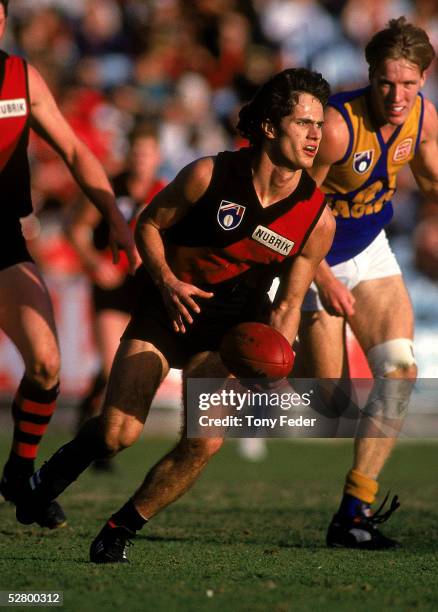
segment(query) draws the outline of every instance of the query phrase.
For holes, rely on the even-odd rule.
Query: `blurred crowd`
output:
[[[195,158],[242,144],[234,129],[239,108],[270,75],[286,67],[305,66],[322,72],[335,91],[363,86],[368,80],[363,48],[370,36],[391,18],[402,15],[426,29],[438,51],[438,3],[433,0],[218,0],[45,0],[13,0],[10,4],[9,28],[2,46],[9,52],[23,55],[43,74],[70,124],[102,162],[110,176],[120,172],[126,162],[129,134],[135,125],[145,120],[154,122],[158,128],[161,156],[160,177],[169,181],[181,167]],[[58,157],[33,135],[31,143],[35,213],[51,218],[61,219],[78,194],[69,174]],[[418,214],[418,198],[410,174],[406,173],[400,180],[393,232],[411,231]],[[425,93],[438,105],[438,69],[436,61],[430,70]],[[40,230],[35,218],[27,227],[29,238]]]

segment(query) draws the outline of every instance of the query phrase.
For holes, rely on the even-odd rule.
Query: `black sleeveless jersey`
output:
[[[287,197],[276,203],[264,208],[260,203],[253,184],[251,165],[252,148],[248,148],[233,152],[222,152],[216,156],[211,182],[205,193],[184,218],[163,233],[167,261],[172,270],[180,280],[203,286],[228,281],[252,270],[263,272],[270,267],[277,267],[287,258],[299,254],[324,209],[324,196],[310,176],[304,170],[296,189]]]
[[[30,103],[27,76],[26,62],[22,58],[11,56],[0,50],[0,195],[3,217],[18,219],[32,213],[29,164],[27,154],[29,131]]]

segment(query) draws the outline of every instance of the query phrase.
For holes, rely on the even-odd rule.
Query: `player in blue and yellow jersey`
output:
[[[379,519],[371,513],[370,505],[374,502],[378,488],[377,480],[396,439],[395,430],[386,437],[371,428],[372,419],[400,426],[408,405],[411,387],[417,373],[413,349],[413,313],[409,297],[397,262],[389,246],[384,229],[391,219],[393,212],[391,200],[396,188],[396,177],[401,168],[409,164],[419,187],[428,198],[438,199],[438,122],[435,107],[419,92],[425,81],[425,72],[436,55],[426,33],[401,17],[390,21],[387,28],[377,33],[366,46],[366,57],[369,67],[370,85],[363,89],[337,94],[330,99],[325,118],[324,136],[312,173],[326,194],[336,220],[336,231],[333,245],[325,261],[320,265],[313,284],[305,300],[300,335],[303,362],[311,365],[307,375],[336,379],[346,375],[345,326],[349,323],[366,355],[375,383],[367,403],[355,447],[353,466],[347,475],[342,503],[329,528],[327,539],[328,545],[375,549],[396,546],[396,542],[375,529]]]
[[[52,500],[96,458],[113,454],[134,443],[141,433],[155,392],[171,366],[183,369],[184,376],[197,378],[228,376],[218,354],[221,338],[228,329],[241,321],[263,319],[268,321],[292,342],[298,330],[301,304],[319,263],[327,253],[333,238],[334,222],[323,195],[306,171],[313,163],[321,137],[324,105],[328,99],[329,87],[321,76],[304,69],[284,70],[262,86],[252,101],[241,110],[238,130],[252,142],[250,147],[197,160],[183,169],[175,179],[156,196],[140,215],[136,232],[138,249],[144,263],[137,274],[141,285],[141,296],[123,337],[112,368],[102,415],[86,424],[75,439],[60,450],[32,477],[16,514],[20,522],[32,522],[40,504]],[[194,482],[210,458],[221,446],[222,438],[188,439],[184,430],[174,449],[154,466],[132,498],[109,519],[92,544],[90,554],[92,562],[125,562],[125,543],[151,518],[183,494]],[[273,278],[279,271],[281,280],[274,305],[269,302],[267,294]]]

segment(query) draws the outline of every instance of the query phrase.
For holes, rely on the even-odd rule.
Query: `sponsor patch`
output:
[[[289,255],[295,244],[294,242],[268,228],[258,224],[252,235],[252,238],[270,249],[285,256]]]
[[[224,200],[222,200],[218,210],[217,217],[218,222],[222,229],[227,230],[233,230],[239,226],[243,218],[246,209],[244,206]]]
[[[411,152],[413,143],[413,138],[406,138],[398,144],[394,152],[393,157],[393,161],[399,162],[400,161],[406,160],[409,156]]]
[[[371,166],[374,154],[374,150],[366,150],[368,151],[359,152],[355,153],[353,157],[353,169],[356,173],[360,174],[364,174]]]
[[[0,102],[0,119],[13,117],[26,116],[27,112],[27,106],[26,101],[23,97],[18,99],[2,100]]]

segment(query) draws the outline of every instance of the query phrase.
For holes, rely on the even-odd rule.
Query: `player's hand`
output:
[[[110,224],[109,240],[109,244],[113,257],[113,263],[116,264],[120,261],[119,249],[125,250],[129,263],[129,273],[134,274],[136,269],[141,262],[139,255],[136,248],[132,231],[123,219],[119,222],[114,222]]]
[[[195,298],[204,298],[208,299],[215,295],[211,292],[207,292],[191,284],[186,283],[179,280],[175,277],[162,282],[159,287],[169,316],[171,320],[174,331],[178,333],[185,333],[187,324],[191,324],[193,321],[192,313],[199,313],[201,309]]]
[[[349,317],[354,314],[355,298],[349,289],[341,282],[337,278],[333,277],[329,282],[318,285],[319,296],[324,307],[329,315],[341,317]]]

